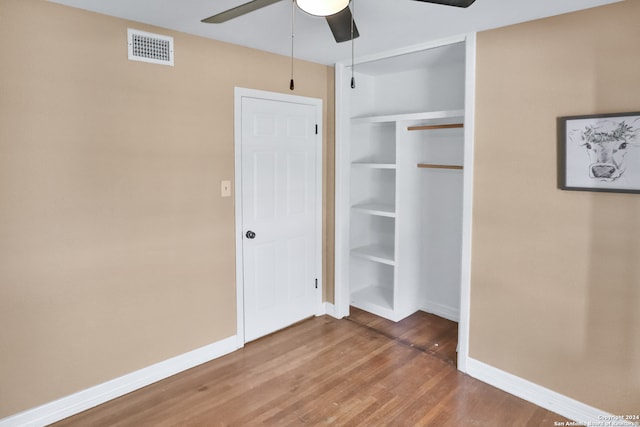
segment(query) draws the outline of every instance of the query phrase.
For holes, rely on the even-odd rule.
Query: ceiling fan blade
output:
[[[217,14],[200,21],[206,23],[221,23],[235,18],[270,5],[282,0],[255,0],[245,3]]]
[[[475,0],[415,0],[424,2],[437,4],[444,5],[466,8],[473,4]]]
[[[335,39],[338,43],[351,40],[351,26],[352,14],[350,8],[346,7],[345,9],[333,15],[326,16],[326,20],[332,32]],[[354,21],[353,36],[354,39],[360,36]]]

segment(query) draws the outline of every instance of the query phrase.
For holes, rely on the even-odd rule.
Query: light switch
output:
[[[231,195],[231,181],[227,180],[223,180],[222,182],[221,180],[221,197],[230,197]]]

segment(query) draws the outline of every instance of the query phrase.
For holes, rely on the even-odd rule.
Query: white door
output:
[[[319,225],[317,221],[318,161],[317,111],[314,105],[246,97],[241,98],[241,127],[242,211],[241,216],[244,301],[244,329],[245,341],[250,341],[295,323],[316,313],[320,302],[317,240]]]

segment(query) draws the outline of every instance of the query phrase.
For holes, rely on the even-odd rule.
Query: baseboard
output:
[[[612,414],[592,407],[568,397],[479,361],[469,357],[466,364],[467,374],[477,379],[502,390],[576,422],[580,425],[601,426],[607,425],[605,420],[611,420]],[[615,426],[636,426],[638,425],[618,420]]]
[[[334,304],[328,302],[324,302],[323,304],[324,308],[324,312],[321,314],[325,314],[335,318],[340,319],[341,317],[337,315],[337,313],[336,308]]]
[[[420,310],[430,313],[434,314],[441,317],[455,322],[459,322],[460,317],[460,313],[459,309],[451,307],[437,303],[431,302],[425,302],[421,305]]]
[[[217,342],[142,369],[46,404],[8,417],[0,420],[0,427],[36,427],[45,426],[81,412],[151,384],[196,366],[215,359],[236,350],[237,338],[233,336]]]

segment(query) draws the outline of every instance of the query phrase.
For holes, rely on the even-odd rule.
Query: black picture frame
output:
[[[563,190],[629,193],[640,193],[640,112],[625,112],[606,114],[567,116],[557,118],[558,142],[558,187]]]

